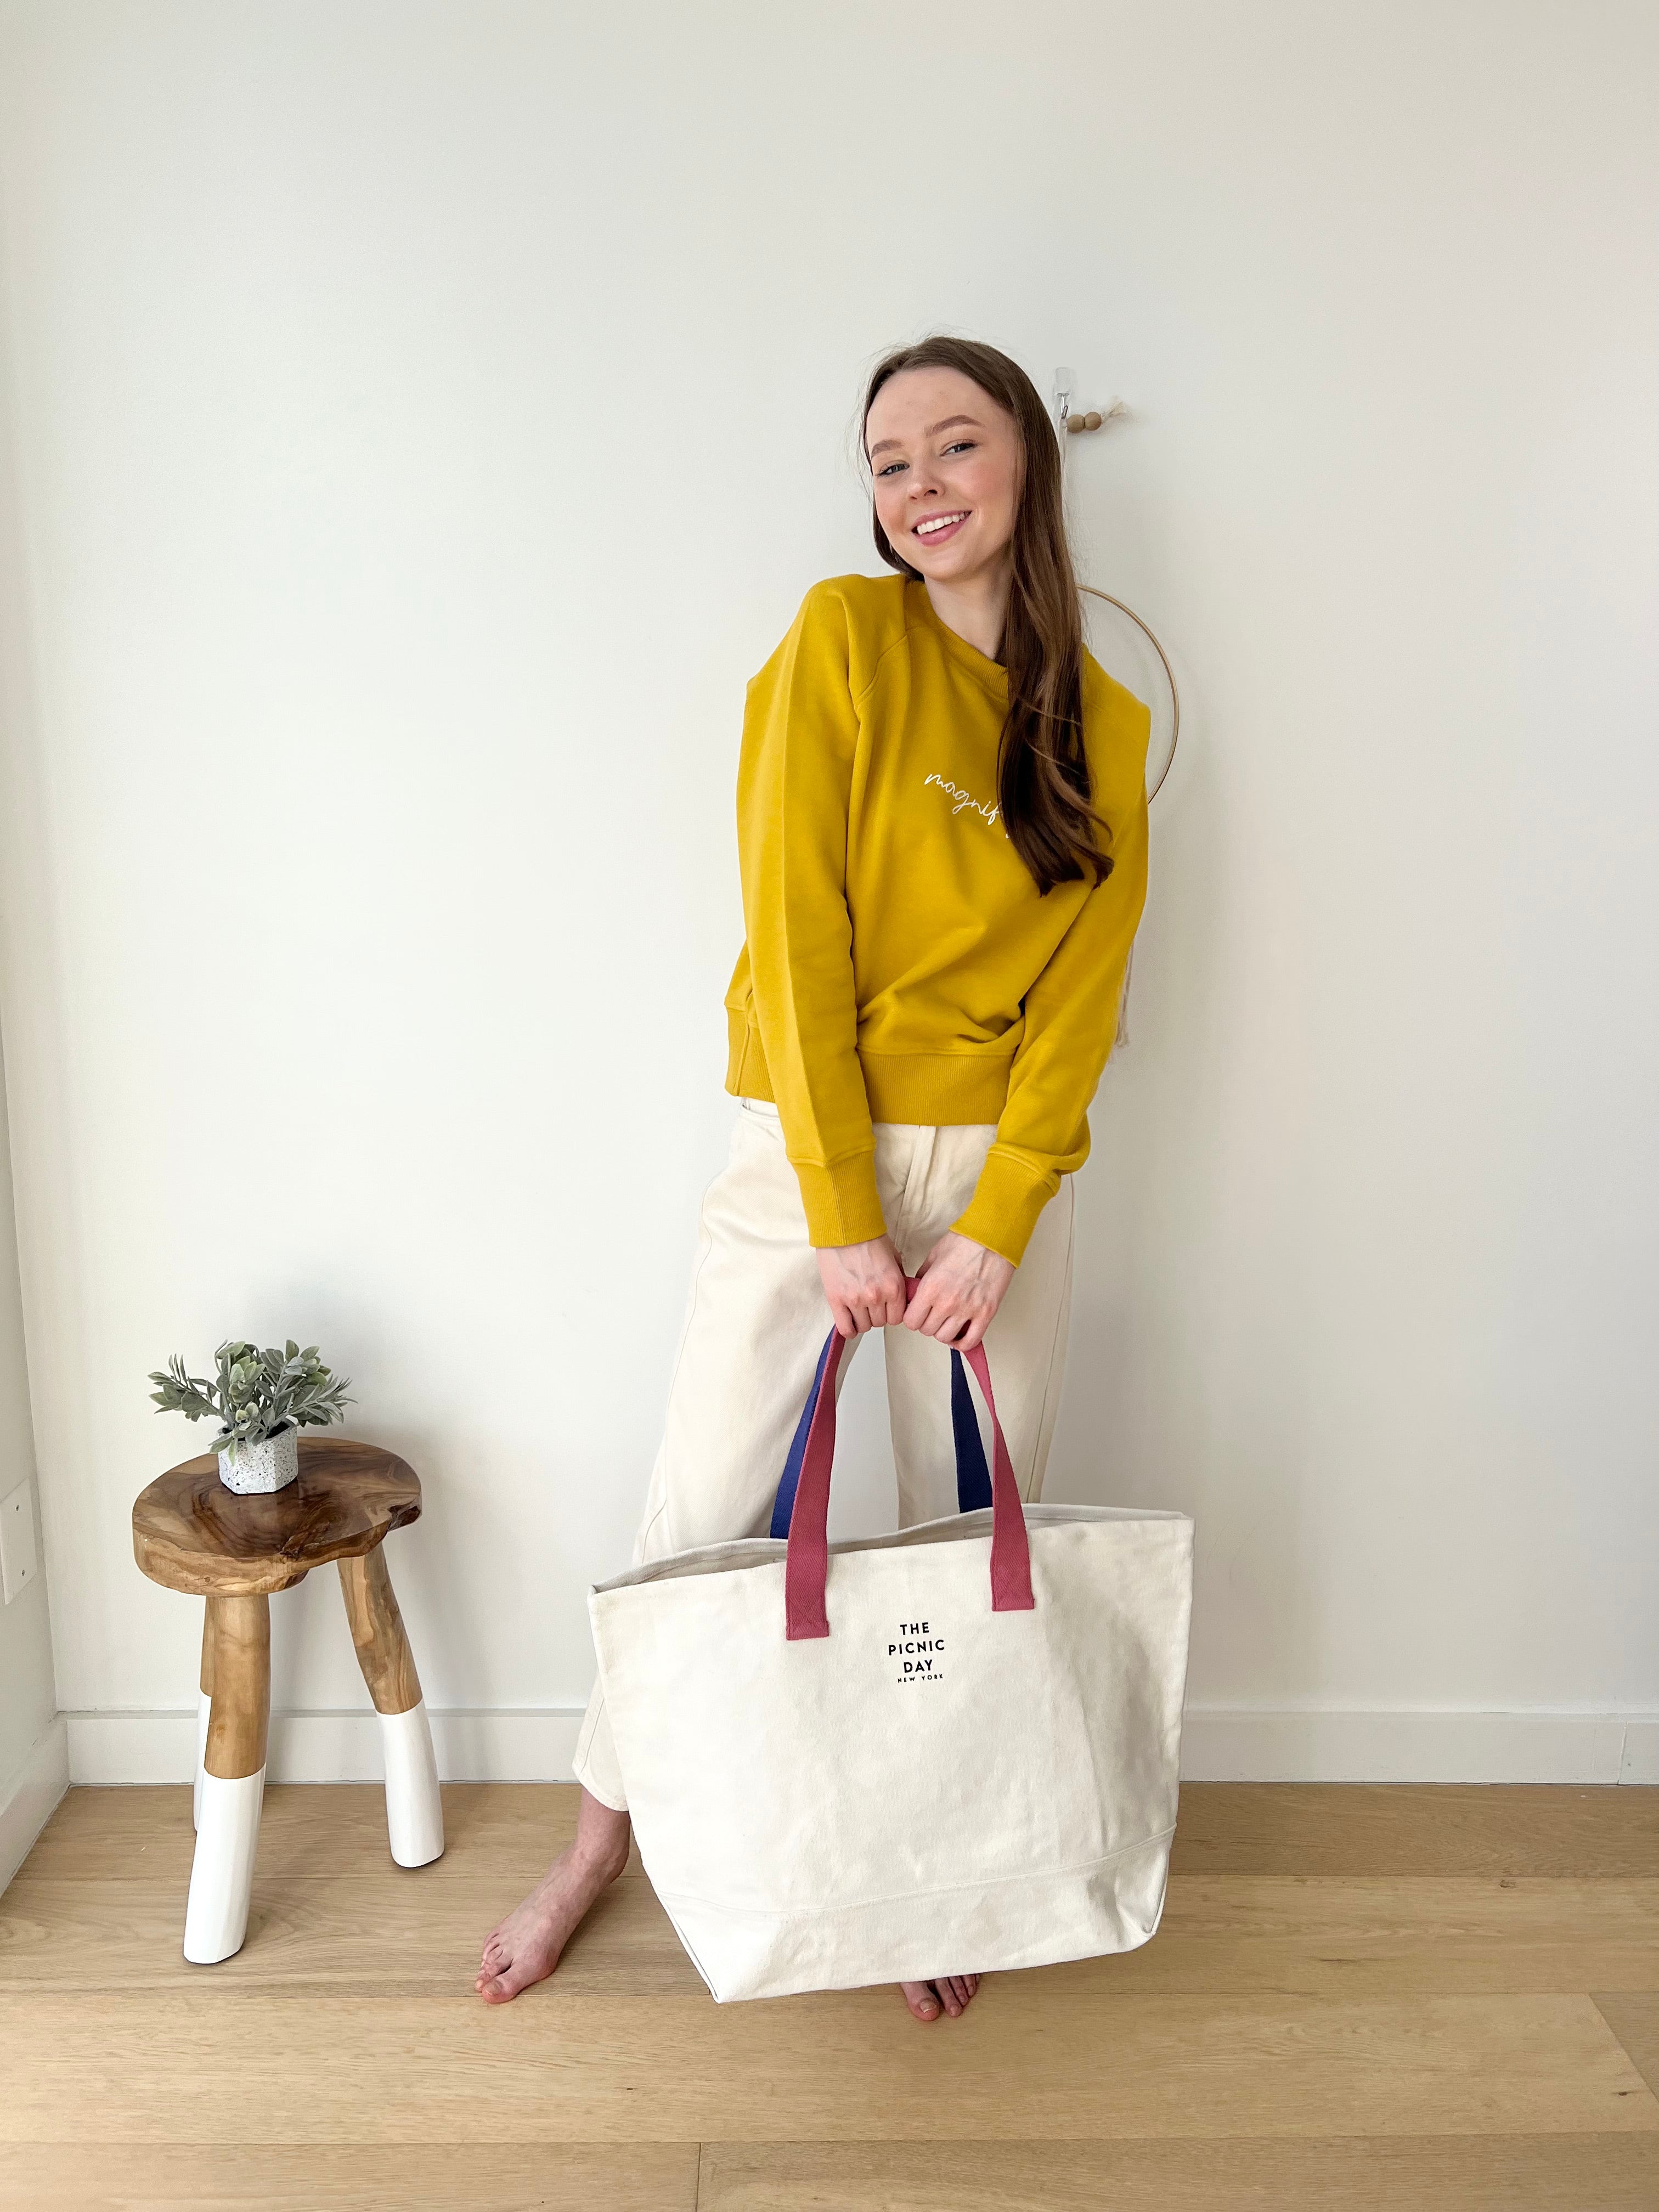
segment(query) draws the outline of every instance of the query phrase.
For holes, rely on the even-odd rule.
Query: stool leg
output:
[[[366,1555],[337,1561],[344,1603],[362,1671],[380,1717],[385,1762],[388,1833],[392,1856],[398,1864],[413,1869],[438,1858],[444,1850],[442,1809],[430,1729],[418,1678],[380,1546]]]
[[[202,1781],[198,1837],[186,1911],[183,1953],[191,1963],[214,1963],[234,1954],[245,1939],[264,1778],[269,1712],[269,1599],[263,1595],[207,1599],[210,1711]]]
[[[201,1819],[202,1778],[205,1758],[211,1700],[211,1641],[209,1616],[204,1604],[204,1623],[198,1683],[198,1704],[197,1721],[197,1744],[193,1794],[193,1825],[199,1832]]]

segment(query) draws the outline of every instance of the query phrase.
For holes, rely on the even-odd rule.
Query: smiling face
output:
[[[896,554],[929,581],[958,586],[1008,561],[1020,494],[1024,453],[1018,428],[1012,416],[963,373],[943,367],[902,370],[883,385],[868,412],[865,431],[877,516]]]

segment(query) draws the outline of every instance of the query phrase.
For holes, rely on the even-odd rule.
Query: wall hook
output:
[[[1057,431],[1066,434],[1098,430],[1108,419],[1128,412],[1125,400],[1115,395],[1109,398],[1103,409],[1083,410],[1076,404],[1076,375],[1072,368],[1060,366],[1054,373],[1053,409]]]

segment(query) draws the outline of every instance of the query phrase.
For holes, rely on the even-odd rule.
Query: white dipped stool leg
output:
[[[430,1727],[422,1698],[405,1712],[379,1714],[384,1753],[387,1824],[391,1854],[398,1865],[413,1869],[430,1863],[443,1854],[444,1837],[441,1801]]]
[[[367,1554],[337,1561],[344,1603],[362,1670],[380,1720],[385,1762],[389,1844],[395,1863],[413,1869],[441,1856],[444,1844],[441,1802],[429,1725],[418,1678],[380,1546]]]
[[[215,1964],[240,1950],[246,1934],[263,1795],[269,1710],[269,1599],[262,1595],[210,1596],[207,1601],[208,1669],[213,1688],[198,1802],[198,1832],[185,1918],[184,1953],[191,1963]]]
[[[191,1963],[215,1964],[237,1953],[245,1941],[265,1774],[263,1766],[256,1774],[227,1780],[207,1772],[201,1777],[198,1838],[190,1884],[184,1940],[184,1955]]]

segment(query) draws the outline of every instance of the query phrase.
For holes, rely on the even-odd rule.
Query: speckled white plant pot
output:
[[[218,1453],[219,1477],[225,1487],[239,1494],[273,1493],[295,1481],[299,1472],[297,1427],[289,1426],[257,1442],[240,1443],[234,1461],[223,1449]]]

